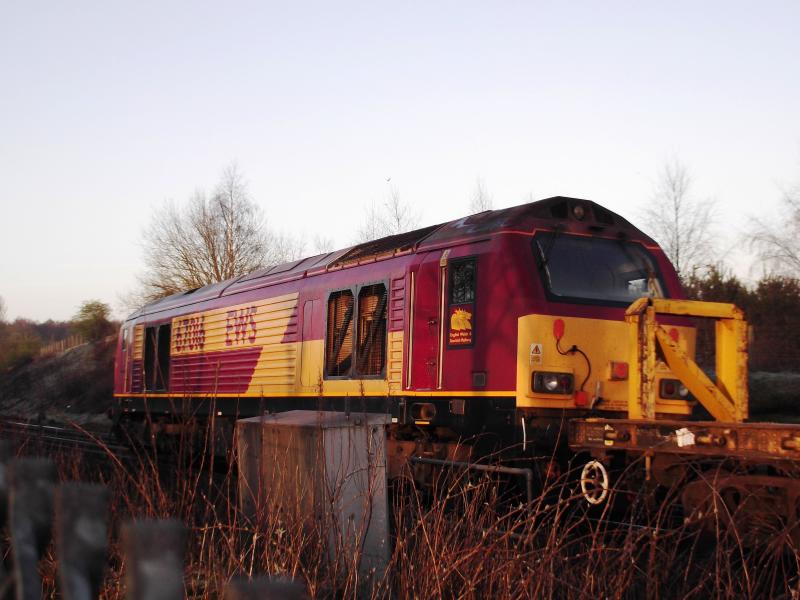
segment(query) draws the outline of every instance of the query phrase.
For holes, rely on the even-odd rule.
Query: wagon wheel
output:
[[[585,464],[581,472],[580,485],[582,494],[589,504],[594,505],[600,505],[606,500],[609,494],[609,476],[606,468],[600,461],[592,460]]]

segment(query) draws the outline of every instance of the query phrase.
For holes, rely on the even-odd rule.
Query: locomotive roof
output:
[[[589,200],[558,196],[504,209],[489,210],[452,221],[378,239],[340,250],[267,267],[221,282],[169,296],[150,303],[129,317],[133,318],[217,298],[221,296],[302,278],[308,276],[442,246],[446,246],[500,232],[531,232],[537,228],[551,228],[558,225],[565,231],[601,233],[636,238],[647,243],[655,243],[622,217]],[[583,215],[579,220],[575,210],[583,210]]]

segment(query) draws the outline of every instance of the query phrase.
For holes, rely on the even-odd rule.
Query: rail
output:
[[[118,439],[109,433],[97,431],[91,431],[74,427],[68,427],[27,422],[14,419],[0,419],[0,431],[7,435],[31,438],[50,447],[69,447],[79,449],[82,453],[106,456],[110,453],[121,459],[131,454],[129,448],[125,445],[119,443]]]

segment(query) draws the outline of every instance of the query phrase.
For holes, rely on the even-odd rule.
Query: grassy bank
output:
[[[395,482],[390,504],[393,535],[388,568],[368,590],[359,578],[355,560],[299,509],[278,511],[265,507],[250,516],[238,510],[236,470],[215,468],[199,454],[176,461],[141,453],[131,468],[111,458],[100,467],[74,453],[62,452],[56,458],[61,480],[101,481],[111,489],[111,522],[112,542],[104,589],[104,598],[124,598],[124,564],[117,541],[120,524],[129,519],[176,517],[189,529],[185,582],[189,598],[219,598],[231,577],[281,574],[303,582],[313,598],[369,597],[422,598],[741,598],[792,597],[797,588],[798,554],[790,524],[773,524],[759,546],[749,548],[745,532],[725,528],[725,508],[721,501],[708,531],[684,522],[673,501],[676,494],[657,497],[645,492],[638,468],[616,488],[613,508],[590,510],[576,488],[574,472],[545,483],[530,503],[520,503],[520,496],[509,496],[507,484],[486,475],[440,472],[431,485],[419,486],[410,476]],[[48,595],[55,594],[55,566],[51,554],[43,566]],[[36,452],[31,445],[20,452]]]

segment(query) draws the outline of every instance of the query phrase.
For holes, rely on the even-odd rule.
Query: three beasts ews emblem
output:
[[[472,344],[472,336],[473,332],[472,323],[472,319],[473,313],[469,310],[460,307],[458,308],[451,308],[450,315],[450,324],[448,341],[449,345],[468,345]]]

